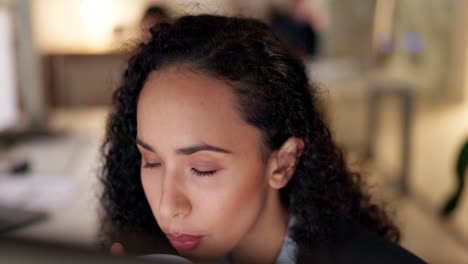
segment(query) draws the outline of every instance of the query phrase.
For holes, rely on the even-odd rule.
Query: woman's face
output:
[[[137,115],[137,145],[142,155],[141,178],[145,193],[158,224],[181,255],[194,259],[216,259],[231,251],[253,227],[264,211],[269,188],[265,164],[262,160],[260,148],[261,137],[259,131],[242,120],[236,108],[234,96],[229,86],[220,80],[201,74],[174,68],[154,72],[150,75],[139,97]]]

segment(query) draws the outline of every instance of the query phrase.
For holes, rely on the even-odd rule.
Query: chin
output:
[[[198,252],[194,251],[192,252],[182,251],[178,251],[179,254],[184,257],[195,263],[199,264],[204,263],[215,263],[225,256],[225,254],[210,254],[207,252]]]

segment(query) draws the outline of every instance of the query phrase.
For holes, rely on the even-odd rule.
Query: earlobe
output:
[[[290,179],[292,178],[293,172],[292,170],[289,170],[289,172],[287,171],[280,171],[282,172],[277,171],[271,175],[269,183],[271,187],[278,190],[286,186]]]
[[[271,161],[272,168],[270,174],[269,183],[272,188],[279,189],[285,187],[292,177],[304,149],[304,143],[302,139],[292,137],[287,140],[277,152],[273,153]]]

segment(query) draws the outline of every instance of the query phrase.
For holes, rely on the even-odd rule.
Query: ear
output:
[[[280,149],[273,153],[272,154],[269,161],[269,171],[268,169],[269,184],[272,188],[276,189],[280,189],[284,187],[288,183],[292,176],[295,170],[296,166],[299,161],[304,149],[304,141],[299,138],[291,137],[283,143]]]

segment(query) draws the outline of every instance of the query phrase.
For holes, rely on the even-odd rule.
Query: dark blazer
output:
[[[310,251],[310,255],[311,263],[328,264],[336,264],[353,263],[366,264],[371,263],[388,264],[392,263],[405,264],[419,264],[426,263],[415,255],[396,244],[385,239],[377,234],[366,229],[346,222],[342,222],[337,227],[336,236],[334,240]]]

